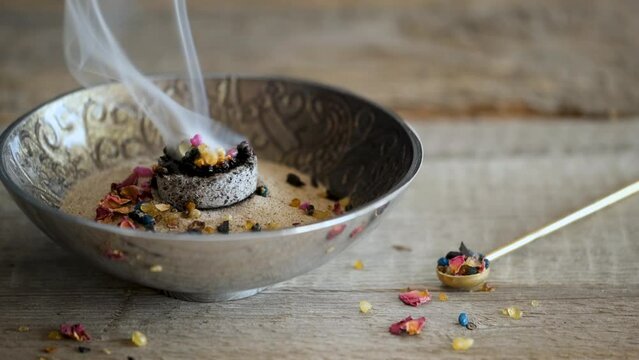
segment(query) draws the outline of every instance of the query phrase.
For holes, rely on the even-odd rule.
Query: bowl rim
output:
[[[253,240],[268,237],[273,238],[308,233],[321,229],[326,229],[349,221],[365,214],[391,200],[401,193],[413,180],[421,168],[423,157],[423,149],[422,144],[415,130],[395,113],[387,108],[348,90],[310,80],[277,75],[271,76],[265,75],[210,73],[203,75],[204,79],[220,79],[231,78],[248,80],[279,81],[318,88],[340,95],[345,95],[375,108],[388,116],[405,130],[410,140],[413,152],[411,163],[405,175],[383,196],[363,206],[331,219],[305,225],[272,230],[265,232],[245,232],[225,234],[203,234],[133,231],[108,224],[99,223],[80,216],[69,214],[56,207],[50,206],[39,200],[12,181],[8,174],[4,155],[0,156],[0,180],[8,190],[34,207],[49,214],[53,217],[61,218],[68,222],[76,223],[96,230],[110,232],[124,237],[148,240],[172,240],[206,242],[223,241]],[[93,86],[88,88],[78,88],[65,92],[42,103],[28,111],[6,127],[0,136],[0,151],[6,147],[9,137],[17,127],[34,113],[54,102],[70,95],[102,87],[117,85],[117,81]],[[166,75],[152,76],[155,81],[176,79],[176,75]]]

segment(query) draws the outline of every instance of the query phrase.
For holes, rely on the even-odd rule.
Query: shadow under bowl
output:
[[[67,190],[80,179],[95,171],[107,169],[123,161],[150,154],[160,154],[164,143],[152,122],[138,109],[121,84],[109,84],[75,91],[45,103],[14,122],[0,137],[0,178],[22,211],[49,237],[109,273],[121,278],[161,290],[170,296],[193,301],[215,301],[236,299],[252,295],[269,286],[307,272],[325,263],[375,226],[387,207],[406,187],[416,174],[422,161],[422,147],[416,134],[397,116],[375,104],[345,91],[306,81],[277,77],[216,76],[205,78],[212,117],[247,137],[260,158],[278,162],[312,175],[336,193],[350,196],[354,207],[352,211],[332,219],[298,227],[252,233],[213,234],[207,235],[142,232],[99,223],[61,212],[59,208]],[[173,77],[155,80],[171,97],[185,104],[190,99],[184,82]],[[115,249],[125,254],[120,260],[107,255]],[[153,265],[161,265],[162,272],[149,271]]]

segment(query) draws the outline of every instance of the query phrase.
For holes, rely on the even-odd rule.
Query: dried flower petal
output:
[[[448,301],[448,297],[446,293],[442,292],[440,292],[439,295],[439,300],[443,302]]]
[[[157,264],[152,266],[149,269],[149,271],[154,272],[162,272],[163,270],[163,269],[162,265]]]
[[[421,317],[417,319],[413,319],[410,315],[408,317],[396,323],[392,324],[389,328],[389,332],[394,335],[403,335],[401,334],[415,335],[420,333],[424,326],[426,321],[426,317]]]
[[[302,202],[299,206],[299,209],[306,211],[309,207],[311,204],[309,202],[305,201],[306,202]]]
[[[105,220],[111,218],[113,214],[112,210],[104,206],[101,205],[96,208],[96,214],[95,219],[96,221]]]
[[[193,147],[197,147],[202,144],[203,140],[202,141],[202,136],[199,134],[195,134],[190,140],[190,142]]]
[[[152,169],[148,167],[141,166],[137,166],[133,169],[133,173],[139,177],[143,177],[145,178],[154,176],[154,173]]]
[[[86,331],[83,325],[78,323],[79,324],[68,325],[70,324],[60,324],[60,333],[66,337],[82,342],[84,341],[88,341],[91,339],[89,334]]]
[[[29,326],[22,325],[17,328],[18,333],[19,332],[26,332],[30,331],[30,330]]]
[[[416,290],[406,292],[399,294],[399,299],[407,305],[416,306],[427,303],[431,301],[431,296],[427,290],[420,291]]]
[[[135,223],[132,220],[126,216],[122,218],[122,219],[118,225],[121,228],[126,228],[135,229],[136,227]]]
[[[463,264],[464,264],[465,260],[463,255],[460,255],[453,258],[449,259],[449,263],[448,266],[451,272],[451,273],[456,274]]]
[[[140,195],[140,191],[138,187],[134,185],[127,185],[129,186],[122,187],[119,191],[120,195],[125,198],[136,202]]]

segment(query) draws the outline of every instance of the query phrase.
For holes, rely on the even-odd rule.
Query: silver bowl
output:
[[[375,226],[386,208],[408,185],[419,169],[422,158],[421,144],[415,133],[398,117],[381,107],[348,92],[310,82],[276,77],[254,77],[218,76],[205,79],[213,117],[248,137],[260,157],[286,164],[312,175],[338,193],[350,194],[354,209],[344,215],[314,224],[278,230],[224,235],[169,234],[135,231],[102,224],[62,212],[58,208],[65,193],[76,181],[95,171],[150,152],[160,154],[163,142],[153,125],[135,105],[121,84],[109,84],[72,92],[44,104],[14,122],[0,137],[0,178],[22,211],[45,233],[55,241],[115,276],[161,290],[170,296],[191,301],[217,301],[243,298],[255,294],[266,287],[309,271],[325,263]],[[177,79],[159,79],[158,83],[179,102],[189,101],[184,82]],[[125,256],[113,256],[116,249]]]

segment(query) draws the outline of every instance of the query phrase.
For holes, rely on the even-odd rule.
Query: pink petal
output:
[[[464,264],[465,260],[463,255],[460,255],[449,260],[449,265],[448,265],[452,272],[452,273],[456,273],[461,267]]]
[[[431,301],[431,295],[426,291],[413,290],[408,292],[402,293],[399,295],[399,299],[407,305],[416,306],[427,303]]]
[[[401,335],[403,331],[402,332],[402,327],[403,327],[405,323],[412,320],[412,316],[408,316],[408,317],[396,323],[392,324],[389,328],[389,332],[394,335]]]
[[[138,166],[134,168],[133,173],[139,177],[152,177],[154,174],[153,170],[151,168],[142,166]]]
[[[126,228],[135,229],[136,227],[135,223],[129,218],[126,216],[125,215],[118,225],[121,228]]]
[[[195,147],[196,147],[202,144],[202,138],[200,134],[195,134],[190,140],[191,145]]]
[[[75,324],[71,325],[67,324],[60,324],[60,333],[66,337],[82,342],[83,341],[89,341],[91,338],[87,332],[82,324]]]
[[[234,157],[236,156],[238,152],[236,147],[235,147],[228,149],[226,152],[226,154],[232,157]]]
[[[104,220],[111,217],[112,215],[112,210],[107,207],[101,205],[96,208],[96,213],[95,220]]]
[[[304,202],[299,205],[299,209],[306,211],[309,208],[310,204],[309,202]]]

